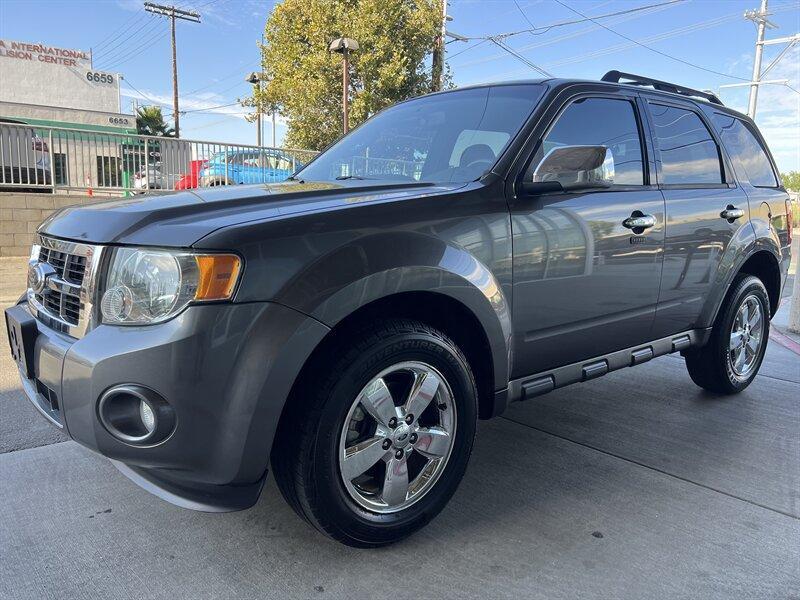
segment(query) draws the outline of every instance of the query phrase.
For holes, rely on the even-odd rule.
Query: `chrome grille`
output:
[[[73,286],[59,286],[47,287],[39,293],[34,292],[34,297],[52,316],[60,318],[70,325],[77,326],[80,318],[81,303],[80,296],[80,287],[83,282],[85,272],[86,256],[62,252],[43,246],[40,248],[38,262],[48,264],[53,267],[56,276],[65,282],[73,284]]]
[[[52,328],[75,337],[82,337],[92,321],[92,308],[94,289],[94,281],[102,247],[65,241],[43,236],[39,236],[32,250],[29,266],[28,304],[35,316]],[[42,279],[36,277],[36,268],[48,275]]]
[[[39,262],[49,263],[61,277],[80,286],[85,275],[86,265],[86,257],[81,255],[72,255],[45,247],[41,247],[39,254]]]

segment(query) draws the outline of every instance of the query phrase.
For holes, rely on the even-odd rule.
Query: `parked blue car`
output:
[[[278,150],[237,149],[215,154],[211,158],[200,172],[200,187],[222,185],[270,183],[282,181],[288,178],[294,172],[305,165],[288,153]]]

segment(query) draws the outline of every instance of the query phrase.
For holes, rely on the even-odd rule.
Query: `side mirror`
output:
[[[522,191],[526,193],[539,193],[610,187],[614,182],[614,161],[612,151],[605,146],[563,146],[551,149],[543,158],[534,171],[531,181],[522,183]]]

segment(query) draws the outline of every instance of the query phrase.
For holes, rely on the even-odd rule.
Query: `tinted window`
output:
[[[722,184],[721,166],[718,148],[706,126],[696,113],[688,110],[657,104],[650,104],[650,110],[653,117],[653,123],[661,157],[661,184]]]
[[[611,150],[614,162],[614,183],[622,185],[642,185],[644,181],[642,151],[640,138],[633,104],[626,100],[620,100],[600,98],[589,98],[576,101],[569,105],[546,136],[533,162],[534,168],[549,151],[556,147],[576,145],[603,145]]]
[[[446,182],[464,182],[476,179],[490,169],[506,145],[522,126],[542,95],[542,86],[532,84],[476,88],[423,97],[399,104],[378,114],[343,138],[297,174],[298,178],[311,181],[325,181],[348,177],[383,180]]]
[[[449,165],[455,167],[459,165],[466,149],[476,144],[484,144],[488,146],[496,156],[504,148],[510,137],[510,134],[506,132],[486,131],[466,129],[460,133],[456,141],[449,161]]]
[[[745,123],[733,117],[716,112],[714,116],[714,122],[719,132],[723,144],[733,160],[734,166],[740,179],[748,179],[753,186],[770,187],[777,187],[777,180],[765,150]]]

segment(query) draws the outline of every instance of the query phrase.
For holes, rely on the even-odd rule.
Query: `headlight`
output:
[[[190,303],[231,299],[241,268],[241,262],[238,256],[230,254],[204,254],[125,248],[114,249],[108,270],[105,289],[100,305],[103,323],[142,325],[162,322],[178,314]]]

